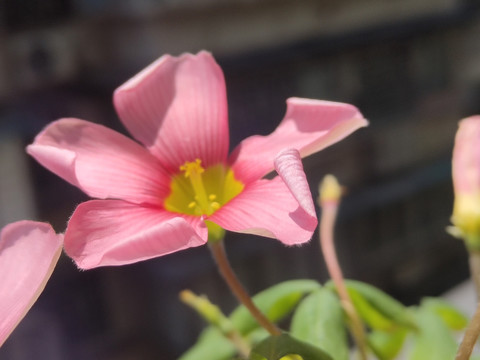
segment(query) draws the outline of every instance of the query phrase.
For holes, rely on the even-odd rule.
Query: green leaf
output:
[[[345,283],[350,294],[352,290],[363,297],[371,308],[376,311],[367,313],[368,318],[364,318],[366,322],[372,322],[376,327],[372,326],[372,328],[382,330],[393,330],[391,325],[402,326],[410,328],[416,328],[415,322],[411,314],[405,306],[379,289],[371,285],[357,281],[350,280],[346,280]]]
[[[432,310],[428,308],[418,308],[415,312],[417,323],[419,328],[417,332],[413,332],[413,346],[408,358],[410,360],[423,360],[427,359],[444,360],[449,360],[454,359],[457,347],[457,344],[449,329],[442,319]]]
[[[321,286],[318,282],[311,280],[292,280],[277,284],[261,292],[252,298],[259,308],[270,320],[275,322],[280,320],[290,313],[304,295],[320,288]],[[179,360],[196,360],[200,359],[219,360],[231,359],[236,353],[235,349],[228,339],[227,339],[216,329],[212,327],[208,327],[202,333],[197,341]],[[255,344],[266,337],[265,332],[259,326],[256,321],[243,306],[238,306],[229,317],[236,329],[243,335],[247,335],[251,343]]]
[[[346,329],[344,325],[344,318],[343,311],[337,297],[330,289],[322,288],[305,297],[298,306],[293,316],[291,326],[291,335],[301,340],[316,346],[324,350],[328,353],[336,360],[348,360],[349,356],[349,350]]]
[[[300,355],[303,360],[332,360],[332,357],[320,349],[310,344],[306,343],[294,338],[287,334],[283,334],[278,336],[271,336],[260,343],[253,349],[248,360],[278,360],[287,355]]]
[[[468,322],[468,318],[453,306],[447,302],[441,299],[429,297],[422,299],[421,303],[421,307],[429,308],[437,314],[445,323],[450,329],[455,330],[462,330],[467,326]]]
[[[321,288],[321,286],[318,282],[311,280],[292,280],[277,284],[259,293],[252,298],[254,302],[266,317],[273,322],[278,322],[292,311],[304,295]],[[243,305],[235,309],[230,316],[230,319],[238,331],[244,335],[260,326]]]
[[[180,357],[179,360],[197,360],[201,359],[218,360],[230,360],[236,353],[236,349],[228,339],[224,337],[219,330],[211,326],[205,329],[201,334],[195,345]]]
[[[247,335],[246,336],[247,341],[251,344],[257,344],[265,339],[270,335],[267,330],[266,330],[262,327],[260,327],[252,331]]]
[[[407,333],[407,329],[403,328],[399,328],[391,332],[380,331],[376,330],[371,332],[368,336],[368,343],[370,347],[377,357],[381,360],[390,360],[395,358],[401,350],[406,338]]]
[[[348,292],[356,310],[359,315],[368,326],[372,329],[383,331],[391,331],[397,327],[397,326],[394,322],[379,311],[366,299],[357,291],[349,287]]]

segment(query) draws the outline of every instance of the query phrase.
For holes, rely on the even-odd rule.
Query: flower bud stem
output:
[[[320,243],[326,265],[337,291],[343,308],[350,321],[350,329],[354,340],[359,351],[359,355],[362,360],[367,360],[367,355],[366,336],[364,327],[354,307],[344,282],[344,278],[337,257],[334,242],[334,227],[341,195],[341,189],[336,179],[332,175],[327,175],[319,188],[320,195],[318,203],[322,210],[319,228],[319,233]]]
[[[477,305],[477,309],[465,331],[464,337],[457,351],[456,355],[455,360],[469,360],[474,347],[480,334],[480,301]]]
[[[474,281],[476,292],[477,297],[477,301],[480,301],[480,252],[478,251],[470,250],[469,253],[469,259],[470,271],[473,282]]]
[[[465,331],[463,339],[457,351],[455,360],[467,360],[469,359],[475,345],[480,334],[480,252],[473,250],[469,250],[469,260],[471,275],[475,285],[477,300],[477,309]]]
[[[260,325],[268,331],[272,335],[276,336],[281,335],[281,331],[258,309],[245,289],[238,279],[231,266],[226,255],[223,241],[219,241],[215,242],[209,242],[209,247],[218,267],[219,271],[233,293],[241,304],[245,306]]]

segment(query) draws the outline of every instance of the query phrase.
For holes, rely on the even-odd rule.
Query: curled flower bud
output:
[[[468,248],[472,250],[480,250],[480,115],[469,117],[460,121],[459,126],[456,136],[452,162],[452,169],[455,198],[453,212],[451,220],[454,225],[450,232],[454,235],[465,240]]]

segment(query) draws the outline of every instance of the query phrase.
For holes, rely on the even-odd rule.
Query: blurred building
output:
[[[125,133],[113,110],[111,96],[115,88],[164,53],[195,52],[203,48],[212,52],[224,70],[227,83],[232,147],[248,135],[270,133],[285,114],[285,99],[291,96],[326,99],[356,104],[372,125],[303,162],[315,197],[317,184],[326,173],[334,173],[349,190],[342,207],[338,224],[337,243],[341,262],[348,277],[375,283],[408,304],[426,295],[437,295],[469,276],[464,246],[444,233],[451,213],[450,157],[458,119],[480,111],[480,2],[476,0],[341,0],[229,0],[1,0],[0,13],[0,225],[24,218],[50,221],[61,232],[76,205],[88,197],[39,166],[24,153],[24,148],[46,124],[60,117],[77,117],[100,123]],[[175,359],[192,344],[204,324],[176,298],[179,291],[187,287],[204,294],[228,312],[236,303],[218,276],[206,248],[199,248],[120,268],[103,268],[86,272],[77,271],[69,259],[64,256],[38,302],[0,351],[0,359],[70,359],[77,360]],[[315,237],[310,245],[289,250],[273,240],[229,234],[226,247],[232,262],[248,289],[253,293],[282,280],[310,277],[325,281],[327,277]]]

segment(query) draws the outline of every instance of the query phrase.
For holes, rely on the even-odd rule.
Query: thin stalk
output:
[[[208,322],[215,327],[227,338],[228,338],[243,358],[247,359],[251,349],[249,345],[230,321],[230,319],[223,314],[219,307],[213,304],[204,296],[199,296],[188,290],[183,290],[180,294],[180,300],[193,309]]]
[[[344,278],[338,260],[334,243],[334,227],[341,195],[341,189],[336,179],[332,175],[327,175],[324,180],[320,188],[320,193],[319,204],[322,209],[319,232],[320,243],[321,247],[328,271],[336,287],[342,306],[350,321],[350,329],[354,340],[359,351],[360,359],[367,360],[366,334],[362,323],[354,307],[344,282]]]
[[[480,252],[472,250],[470,250],[469,253],[469,261],[471,276],[474,282],[477,296],[477,301],[480,301]]]
[[[477,308],[465,332],[464,337],[457,351],[455,360],[467,360],[469,359],[475,345],[480,334],[480,252],[473,250],[469,250],[469,261],[471,276],[475,285],[477,300]]]
[[[250,312],[257,322],[271,334],[276,336],[281,335],[281,331],[262,313],[253,302],[251,298],[235,274],[229,262],[224,249],[223,241],[216,241],[214,242],[209,242],[209,247],[218,267],[219,271],[230,288],[232,292],[236,297],[240,303],[244,305]]]
[[[475,313],[472,318],[465,332],[464,337],[457,351],[456,355],[455,360],[469,360],[474,347],[480,334],[480,302],[479,302]]]

